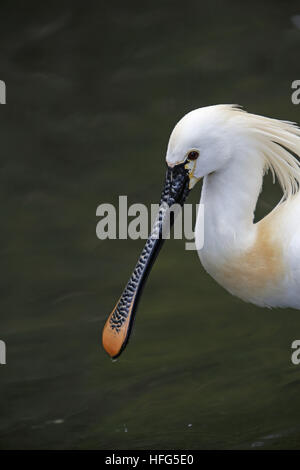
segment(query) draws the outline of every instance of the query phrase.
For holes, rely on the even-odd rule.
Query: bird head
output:
[[[168,166],[172,168],[183,163],[189,178],[189,189],[192,189],[197,182],[202,178],[225,166],[230,156],[231,129],[229,123],[228,115],[225,111],[226,108],[221,105],[216,105],[197,109],[185,115],[176,125],[170,137],[167,150],[166,161]]]

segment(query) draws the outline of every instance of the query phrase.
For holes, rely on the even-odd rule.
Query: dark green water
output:
[[[291,342],[300,338],[300,311],[259,309],[231,297],[204,272],[195,252],[184,251],[184,241],[167,241],[154,268],[141,301],[132,340],[124,355],[113,364],[99,345],[103,324],[125,285],[144,242],[125,240],[100,241],[96,237],[96,207],[103,202],[117,203],[119,195],[128,195],[128,202],[158,202],[164,174],[164,158],[169,134],[179,118],[193,108],[216,103],[239,103],[252,112],[300,122],[300,106],[291,104],[291,81],[300,78],[300,31],[291,23],[291,15],[300,14],[300,2],[251,1],[167,2],[147,3],[133,2],[56,2],[2,2],[0,24],[0,78],[7,84],[7,105],[0,107],[1,164],[0,173],[1,213],[1,303],[0,338],[7,343],[7,365],[0,367],[0,448],[5,449],[21,448],[132,449],[223,449],[300,448],[300,366],[291,365]],[[271,209],[280,193],[268,181],[259,206],[258,216]],[[201,187],[196,187],[188,202],[198,202]]]

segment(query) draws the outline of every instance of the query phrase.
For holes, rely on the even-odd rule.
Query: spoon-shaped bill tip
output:
[[[107,320],[103,329],[102,336],[102,343],[105,350],[112,359],[116,358],[120,355],[124,348],[127,342],[129,336],[129,332],[132,309],[134,302],[133,298],[131,302],[127,311],[127,315],[126,319],[120,319],[118,314],[119,303],[117,303],[115,307],[109,316]]]

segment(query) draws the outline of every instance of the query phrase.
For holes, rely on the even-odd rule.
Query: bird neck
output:
[[[262,186],[264,163],[262,155],[250,154],[246,151],[242,156],[232,157],[224,169],[215,172],[209,175],[204,178],[201,200],[201,204],[204,204],[204,245],[203,250],[208,251],[213,250],[216,256],[220,256],[223,253],[229,250],[246,248],[253,241],[255,232],[254,219],[254,214],[259,194]]]

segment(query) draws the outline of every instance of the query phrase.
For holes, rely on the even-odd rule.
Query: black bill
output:
[[[174,204],[178,204],[183,205],[186,198],[189,192],[189,177],[183,163],[172,168],[168,167],[164,186],[161,197],[159,213],[157,217],[150,235],[141,254],[134,270],[118,302],[106,321],[103,331],[102,339],[104,348],[109,355],[113,358],[117,358],[125,348],[129,340],[137,308],[138,303],[143,287],[155,260],[163,244],[164,240],[163,236],[166,220],[168,221],[168,226],[171,227],[174,222],[174,214],[169,212],[169,208]]]

